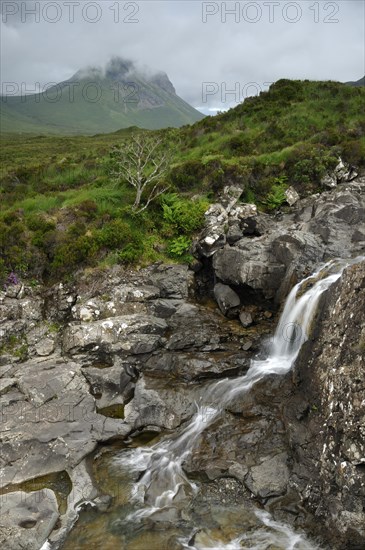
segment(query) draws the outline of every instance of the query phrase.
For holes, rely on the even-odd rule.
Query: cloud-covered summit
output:
[[[69,2],[16,1],[2,3],[1,38],[1,82],[24,83],[30,89],[70,79],[81,67],[106,65],[113,56],[134,60],[138,70],[145,65],[155,71],[164,70],[176,87],[177,94],[193,105],[204,110],[227,107],[245,98],[245,94],[266,89],[268,83],[284,78],[330,79],[344,81],[354,81],[364,75],[364,2],[360,0],[338,0],[334,2],[310,2],[305,0],[269,2],[204,2],[185,0],[163,1],[154,0],[129,2],[109,0]],[[204,87],[211,83],[211,93],[204,96]]]

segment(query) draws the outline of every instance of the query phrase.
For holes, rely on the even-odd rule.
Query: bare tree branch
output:
[[[160,187],[159,182],[168,169],[171,156],[169,152],[163,149],[163,140],[156,138],[152,138],[143,134],[131,137],[131,140],[122,147],[113,149],[113,154],[115,165],[112,175],[117,182],[125,181],[133,187],[136,191],[133,209],[138,213],[146,209],[150,203],[167,190],[168,186]],[[144,205],[140,206],[143,199]]]

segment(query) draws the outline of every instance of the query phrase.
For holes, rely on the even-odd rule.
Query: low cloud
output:
[[[129,59],[136,63],[139,71],[166,71],[178,94],[194,106],[211,113],[228,107],[247,95],[253,95],[279,78],[331,79],[343,81],[359,79],[364,74],[364,2],[356,0],[342,0],[335,2],[241,2],[157,1],[153,0],[132,2],[100,1],[55,2],[3,1],[1,28],[1,81],[6,82],[25,83],[29,91],[52,82],[67,80],[82,68],[99,66],[104,68],[113,56]],[[212,93],[203,95],[210,82]]]

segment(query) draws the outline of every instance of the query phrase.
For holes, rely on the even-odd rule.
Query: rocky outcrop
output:
[[[365,261],[348,269],[337,284],[330,288],[320,308],[311,338],[303,347],[297,362],[294,373],[297,388],[294,396],[285,409],[285,419],[294,461],[292,479],[301,490],[304,501],[322,524],[327,526],[332,548],[350,548],[354,550],[365,547],[365,513],[364,509],[365,487],[365,418],[364,414],[365,392]]]
[[[228,198],[210,207],[206,214],[206,227],[195,244],[194,251],[198,258],[212,258],[212,266],[217,283],[250,288],[262,292],[267,299],[275,299],[279,304],[294,284],[311,273],[322,262],[330,257],[350,257],[365,251],[365,177],[354,179],[355,173],[343,173],[346,167],[342,165],[336,168],[339,182],[354,180],[330,191],[299,200],[289,187],[287,191],[287,201],[293,206],[278,217],[258,213],[255,205],[239,204],[237,192],[235,203],[226,208]]]
[[[358,174],[355,168],[347,163],[344,163],[340,157],[337,165],[333,171],[325,174],[321,181],[321,185],[328,188],[332,188],[336,187],[339,183],[346,183],[351,181],[355,179],[358,175]]]
[[[84,502],[95,499],[98,494],[84,462],[102,443],[112,439],[126,439],[142,432],[174,430],[194,414],[200,380],[244,372],[248,367],[250,353],[240,348],[254,348],[258,335],[246,335],[239,325],[224,319],[218,309],[213,310],[188,302],[193,273],[185,266],[168,266],[156,265],[136,273],[116,269],[90,278],[81,278],[77,287],[58,285],[47,291],[22,285],[12,285],[0,294],[1,333],[0,396],[2,433],[1,444],[1,491],[8,493],[2,496],[2,511],[5,519],[0,524],[0,537],[7,540],[12,532],[14,542],[6,544],[9,550],[21,548],[19,540],[25,536],[24,548],[38,550],[47,537],[57,546],[73,525]],[[72,488],[68,496],[67,512],[61,514],[56,507],[47,520],[48,508],[34,509],[28,521],[27,509],[17,505],[17,499],[29,503],[34,492],[29,492],[30,479],[52,493],[46,482],[52,475],[67,475]]]

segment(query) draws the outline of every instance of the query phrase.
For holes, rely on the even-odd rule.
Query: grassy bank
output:
[[[274,84],[268,92],[247,100],[236,108],[215,117],[208,117],[191,126],[148,133],[161,137],[172,156],[170,166],[161,183],[169,187],[168,192],[150,205],[141,215],[133,212],[134,189],[126,182],[116,182],[112,175],[113,165],[112,148],[121,145],[140,129],[133,128],[114,133],[89,137],[77,136],[71,138],[7,134],[1,136],[0,211],[0,277],[4,283],[11,272],[23,277],[46,281],[73,277],[79,268],[125,263],[144,265],[156,261],[186,260],[191,239],[203,222],[205,209],[226,184],[235,184],[244,187],[243,201],[256,203],[262,209],[270,210],[280,204],[284,188],[291,184],[303,195],[322,191],[320,183],[322,176],[336,165],[338,156],[360,168],[365,168],[365,89],[331,82],[284,81]]]

